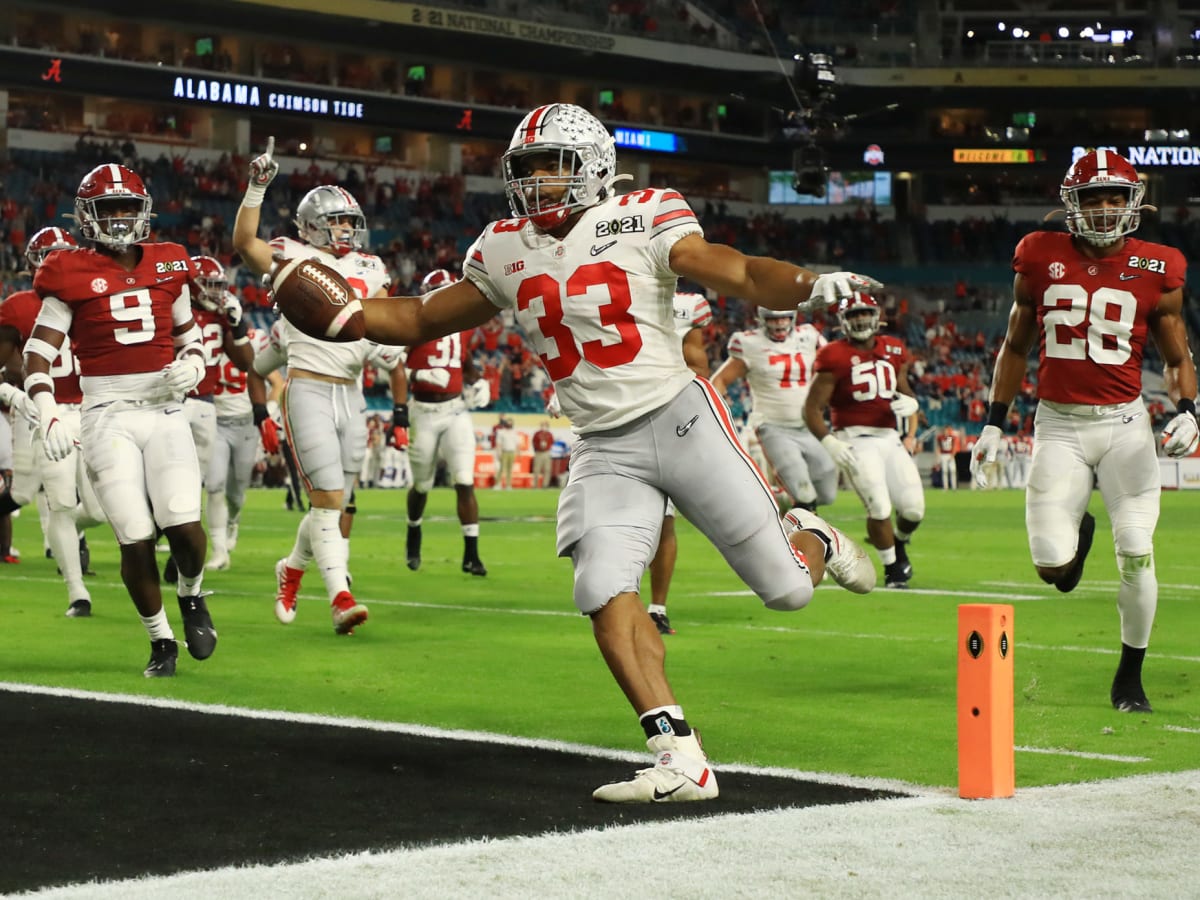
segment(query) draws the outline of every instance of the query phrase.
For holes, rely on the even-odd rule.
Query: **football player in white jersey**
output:
[[[675,329],[681,340],[685,363],[698,376],[708,378],[710,368],[703,337],[703,329],[712,322],[712,310],[706,298],[697,293],[676,292],[673,301],[673,313]],[[661,635],[669,635],[676,633],[669,620],[666,604],[677,558],[677,538],[675,530],[675,506],[668,498],[658,548],[649,566],[651,590],[651,602],[646,609]]]
[[[279,368],[286,353],[288,379],[282,402],[284,427],[309,497],[309,511],[300,524],[292,553],[277,563],[276,615],[285,625],[295,618],[297,593],[306,563],[315,559],[324,580],[331,607],[334,631],[346,635],[367,620],[368,608],[356,602],[350,590],[348,566],[349,545],[341,524],[343,510],[352,494],[366,448],[365,404],[359,383],[363,363],[376,349],[368,341],[336,344],[311,339],[282,320],[272,343],[275,354],[265,353],[256,358],[254,368],[260,376]],[[267,187],[279,170],[271,137],[265,153],[251,161],[248,187],[234,224],[233,245],[249,268],[262,275],[270,271],[274,258],[315,258],[337,269],[361,297],[386,296],[389,274],[381,259],[364,251],[367,234],[365,218],[356,199],[340,186],[322,185],[308,192],[298,204],[294,222],[301,240],[280,237],[268,243],[258,236],[261,206]],[[398,354],[385,368],[394,369],[399,361]]]
[[[481,325],[502,309],[512,309],[555,383],[557,396],[577,435],[568,484],[560,494],[557,520],[558,552],[574,561],[574,603],[590,620],[602,656],[638,717],[656,761],[627,781],[601,786],[592,796],[603,802],[700,801],[718,796],[717,779],[666,678],[664,642],[639,598],[640,579],[658,544],[667,497],[720,551],[737,573],[771,609],[794,610],[806,606],[827,568],[845,587],[865,593],[874,587],[875,571],[862,549],[812,513],[797,509],[799,523],[789,536],[771,492],[737,440],[728,410],[710,384],[687,367],[673,321],[672,302],[678,277],[753,303],[790,308],[816,293],[826,303],[874,281],[844,272],[821,276],[781,260],[747,256],[729,246],[709,243],[687,201],[673,189],[645,189],[618,196],[614,139],[597,119],[579,106],[555,103],[532,110],[520,123],[501,162],[514,218],[491,223],[467,253],[463,280],[427,296],[364,301],[367,337],[405,346]],[[285,316],[292,298],[278,297]]]
[[[730,383],[742,377],[747,378],[752,396],[756,433],[766,458],[795,504],[814,511],[818,505],[830,505],[837,499],[838,469],[808,429],[804,416],[804,407],[814,374],[813,370],[818,350],[828,342],[811,323],[797,324],[795,311],[781,311],[759,307],[757,329],[735,333],[728,344],[728,357],[713,377],[713,386],[725,396]]]

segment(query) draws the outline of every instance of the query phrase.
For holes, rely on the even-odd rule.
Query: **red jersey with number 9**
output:
[[[1162,294],[1178,289],[1186,280],[1186,261],[1176,248],[1128,237],[1119,252],[1099,260],[1081,254],[1070,235],[1058,232],[1034,232],[1021,239],[1014,253],[1013,269],[1022,275],[1034,301],[1039,333],[1038,398],[1069,404],[1109,405],[1131,401],[1141,395],[1141,367],[1148,328],[1147,319],[1156,309]]]
[[[909,358],[903,342],[892,335],[876,335],[867,348],[843,338],[829,343],[818,352],[814,368],[817,373],[828,372],[835,378],[835,386],[830,399],[831,428],[838,430],[856,426],[896,429],[897,419],[890,405],[899,392],[898,385],[899,373]]]
[[[87,248],[50,254],[36,272],[33,289],[44,300],[53,297],[67,305],[72,311],[70,334],[83,377],[110,376],[159,371],[174,359],[172,305],[188,289],[194,266],[186,250],[176,243],[141,243],[141,258],[133,270],[128,271],[109,256]]]

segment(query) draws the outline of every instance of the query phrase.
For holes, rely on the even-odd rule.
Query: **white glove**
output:
[[[274,143],[274,136],[269,136],[266,151],[251,161],[249,165],[249,177],[248,186],[242,204],[247,207],[260,207],[262,203],[267,188],[279,171],[279,163],[273,159]]]
[[[484,378],[480,378],[476,381],[467,387],[466,394],[467,400],[467,404],[470,409],[482,409],[489,405],[491,401],[491,391],[489,382]]]
[[[450,380],[450,371],[442,367],[430,369],[422,369],[415,371],[413,379],[414,383],[426,384],[441,388],[448,387]]]
[[[240,323],[243,317],[243,309],[241,303],[235,295],[227,291],[223,298],[221,310],[231,328],[236,328]]]
[[[19,415],[32,427],[36,428],[39,423],[39,414],[37,405],[29,397],[26,393],[15,386],[6,382],[0,382],[0,404],[8,406]]]
[[[822,438],[820,443],[829,455],[837,468],[851,480],[858,474],[858,461],[852,446],[836,437],[831,433]]]
[[[798,305],[798,309],[803,312],[809,312],[823,310],[837,305],[840,300],[853,296],[857,292],[873,293],[884,288],[882,283],[871,277],[848,272],[833,272],[819,275],[813,283],[809,298]],[[797,281],[802,281],[804,276],[798,276]]]
[[[161,370],[169,392],[174,396],[181,398],[197,386],[203,378],[205,367],[200,357],[194,353],[188,353],[184,357],[174,360]]]
[[[563,412],[556,391],[551,391],[545,405],[547,414],[554,418],[559,418],[563,416]]]
[[[61,418],[58,406],[49,390],[35,394],[34,399],[39,417],[39,434],[42,441],[44,451],[49,459],[56,462],[66,458],[78,444],[77,437]]]
[[[994,463],[1001,448],[1003,437],[1002,429],[993,425],[987,425],[983,429],[970,457],[970,471],[977,487],[984,489],[988,487],[988,479],[983,467],[985,463]]]
[[[919,403],[915,397],[905,394],[897,394],[890,404],[894,414],[902,419],[906,419],[919,411]]]
[[[1195,415],[1190,412],[1183,412],[1175,416],[1164,428],[1162,444],[1165,454],[1172,458],[1180,458],[1191,455],[1195,451],[1200,440],[1200,432]]]

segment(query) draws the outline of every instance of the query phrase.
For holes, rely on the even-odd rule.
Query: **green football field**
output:
[[[808,608],[796,613],[771,612],[750,595],[707,542],[683,521],[669,612],[678,634],[667,638],[669,673],[689,720],[702,731],[713,761],[894,779],[930,785],[956,785],[956,608],[963,603],[1012,602],[1015,607],[1016,770],[1019,787],[1194,768],[1200,753],[1200,603],[1200,558],[1193,539],[1200,495],[1167,492],[1156,540],[1160,603],[1144,680],[1155,714],[1128,716],[1112,711],[1107,696],[1119,649],[1115,565],[1107,519],[1097,494],[1090,505],[1098,520],[1097,539],[1080,588],[1066,596],[1039,582],[1028,559],[1020,492],[928,492],[928,517],[912,543],[913,589],[857,596],[823,585]],[[148,640],[119,580],[116,544],[107,528],[91,531],[93,618],[65,619],[66,594],[52,561],[44,559],[35,510],[27,509],[13,525],[23,562],[1,568],[0,681],[402,722],[628,749],[644,748],[640,729],[599,656],[587,620],[573,612],[570,562],[554,557],[555,491],[481,492],[481,552],[490,575],[476,579],[459,571],[461,543],[450,490],[437,489],[428,504],[423,568],[415,574],[404,567],[403,491],[361,491],[350,556],[356,596],[371,610],[370,621],[351,637],[335,636],[319,575],[311,568],[304,581],[297,620],[285,628],[273,616],[274,562],[290,548],[299,515],[284,510],[281,491],[251,491],[232,568],[205,578],[221,643],[212,658],[200,664],[182,652],[176,679],[145,680]],[[845,493],[825,514],[856,539],[864,535],[862,508]],[[169,601],[169,616],[181,636],[177,607]]]

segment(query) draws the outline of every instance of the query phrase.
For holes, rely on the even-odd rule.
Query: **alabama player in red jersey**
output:
[[[468,408],[482,408],[490,399],[490,390],[471,360],[469,349],[473,328],[410,347],[405,364],[408,376],[405,395],[394,395],[393,427],[406,420],[410,428],[408,451],[414,480],[407,496],[406,564],[414,572],[421,564],[422,518],[433,483],[439,455],[446,460],[448,473],[457,494],[457,513],[463,536],[462,571],[479,577],[488,574],[478,551],[479,513],[474,481],[476,439]],[[459,281],[444,268],[430,272],[420,283],[424,295]],[[465,387],[470,402],[463,400]]]
[[[1026,520],[1031,557],[1040,578],[1066,593],[1078,586],[1096,525],[1087,508],[1095,478],[1111,520],[1120,581],[1117,595],[1122,649],[1109,697],[1115,709],[1128,712],[1152,712],[1140,677],[1158,600],[1152,541],[1159,513],[1161,488],[1154,435],[1141,393],[1143,352],[1151,334],[1166,365],[1168,382],[1176,387],[1178,414],[1164,427],[1163,450],[1169,457],[1184,457],[1197,447],[1195,404],[1197,381],[1181,311],[1187,263],[1179,250],[1129,236],[1139,226],[1145,188],[1132,164],[1114,152],[1102,149],[1085,153],[1068,169],[1060,193],[1065,208],[1067,232],[1037,231],[1023,238],[1014,252],[1014,302],[994,373],[988,421],[971,456],[975,481],[986,481],[983,465],[998,455],[1010,404],[1020,387],[1030,349],[1038,343],[1038,404],[1034,428],[1034,448],[1026,496]]]
[[[0,385],[0,401],[13,406],[14,399],[4,399],[6,390],[21,394],[17,406],[25,414],[14,422],[14,474],[10,498],[15,507],[32,502],[40,489],[46,499],[47,513],[42,527],[66,585],[69,605],[65,614],[69,617],[88,617],[92,611],[91,596],[81,577],[86,571],[86,542],[79,529],[104,522],[104,516],[78,453],[57,461],[47,458],[36,432],[36,406],[12,385]],[[33,290],[16,292],[0,304],[0,362],[10,359],[20,352],[33,330],[43,302]],[[71,431],[78,432],[81,398],[78,363],[69,343],[65,341],[49,370],[54,382],[54,398]],[[79,245],[69,233],[57,227],[46,227],[34,234],[26,247],[26,257],[31,272],[35,274],[46,257],[55,250],[69,250]],[[5,502],[0,498],[0,512],[4,512]]]
[[[907,543],[925,515],[925,502],[920,476],[913,456],[918,405],[908,381],[910,358],[901,339],[880,333],[881,311],[878,302],[870,294],[860,293],[840,302],[836,312],[845,337],[827,345],[818,352],[814,368],[817,374],[806,400],[805,418],[812,435],[817,438],[859,496],[866,508],[868,538],[879,554],[888,587],[906,588],[913,572],[907,551]],[[824,412],[829,407],[832,430],[825,425]],[[902,422],[903,438],[897,431],[897,418]],[[895,528],[890,518],[894,507],[896,514]]]
[[[962,450],[962,442],[957,430],[951,425],[946,425],[940,433],[935,437],[935,459],[941,473],[942,486],[943,490],[956,490],[958,485],[957,468],[957,454]]]
[[[102,164],[85,175],[76,193],[75,208],[80,234],[93,248],[53,252],[37,271],[33,287],[43,301],[36,325],[25,346],[26,390],[38,406],[42,444],[50,459],[64,459],[79,445],[99,499],[120,544],[122,577],[151,640],[151,658],[143,673],[149,678],[174,675],[178,650],[163,606],[155,553],[156,524],[166,534],[179,571],[177,591],[189,654],[203,660],[213,653],[218,638],[201,592],[206,541],[200,522],[200,474],[195,447],[180,401],[203,376],[203,356],[190,302],[191,261],[182,245],[149,242],[152,201],[139,175],[121,164]],[[68,338],[76,352],[81,370],[82,411],[79,435],[71,431],[52,393],[51,364]]]
[[[555,383],[557,397],[577,434],[569,481],[559,497],[558,552],[574,561],[576,609],[590,618],[597,646],[639,720],[656,761],[626,781],[603,785],[592,794],[600,802],[703,801],[718,796],[717,779],[666,678],[664,641],[639,600],[640,580],[658,542],[667,498],[707,537],[768,608],[795,611],[808,603],[826,568],[844,585],[861,592],[873,588],[875,572],[862,550],[814,514],[801,510],[803,524],[788,535],[770,489],[737,440],[728,411],[711,386],[688,368],[672,320],[672,299],[678,276],[753,303],[789,309],[814,294],[831,299],[873,282],[846,272],[821,275],[777,259],[746,256],[730,246],[709,243],[687,201],[674,189],[646,189],[618,195],[615,142],[603,125],[579,105],[554,103],[530,111],[517,127],[502,162],[513,218],[490,223],[466,255],[463,280],[425,297],[365,299],[366,337],[386,344],[413,345],[482,325],[503,309],[511,309]],[[285,316],[291,298],[279,297]]]

